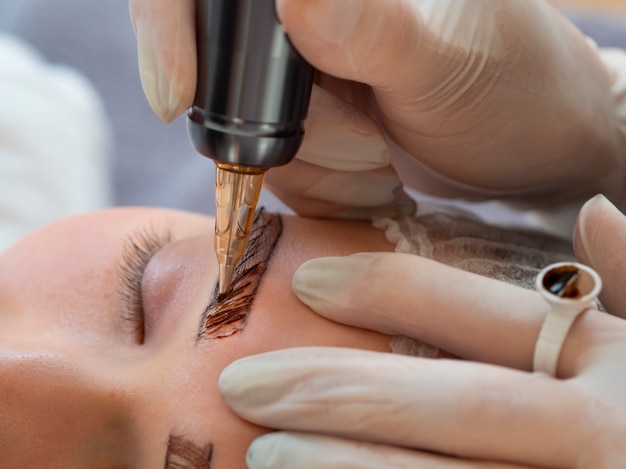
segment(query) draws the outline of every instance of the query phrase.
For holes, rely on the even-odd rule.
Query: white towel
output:
[[[32,229],[59,218],[104,207],[110,203],[110,132],[102,104],[93,87],[74,70],[45,63],[35,51],[24,43],[9,35],[0,35],[0,251]]]

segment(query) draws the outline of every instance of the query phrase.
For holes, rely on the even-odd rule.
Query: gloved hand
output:
[[[393,253],[310,260],[295,274],[294,291],[312,309],[331,320],[387,333],[406,335],[437,346],[467,360],[429,359],[345,349],[323,348],[290,349],[244,358],[225,369],[218,383],[226,401],[245,420],[284,431],[260,437],[248,449],[249,468],[404,468],[427,467],[481,468],[504,467],[496,462],[526,466],[610,468],[626,466],[626,397],[624,393],[626,370],[626,321],[591,309],[579,316],[569,333],[560,356],[557,379],[530,372],[537,335],[549,307],[538,293],[455,269],[416,256]],[[592,265],[603,277],[604,293],[601,298],[610,313],[626,316],[625,269],[623,261],[625,250],[626,218],[603,198],[596,198],[585,207],[579,217],[575,247],[578,257]]]
[[[538,206],[580,199],[601,191],[620,204],[624,201],[624,157],[626,150],[622,120],[625,114],[626,59],[611,56],[606,65],[595,47],[544,0],[502,0],[495,2],[468,0],[276,0],[279,17],[298,50],[322,72],[313,93],[305,140],[296,161],[267,173],[267,186],[295,211],[303,215],[367,218],[372,214],[410,213],[413,205],[403,197],[398,172],[406,184],[433,195],[480,199],[496,197]],[[151,106],[166,121],[171,121],[193,102],[195,78],[194,0],[130,0],[131,15],[137,36],[142,83]],[[392,152],[395,171],[390,167]]]

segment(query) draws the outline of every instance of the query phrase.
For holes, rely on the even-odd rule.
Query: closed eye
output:
[[[143,344],[145,333],[145,316],[142,291],[142,284],[145,271],[148,264],[154,255],[171,240],[171,234],[169,230],[159,230],[149,227],[131,234],[125,243],[121,259],[116,268],[120,285],[118,292],[124,306],[123,312],[121,316],[125,324],[125,328],[137,344]]]

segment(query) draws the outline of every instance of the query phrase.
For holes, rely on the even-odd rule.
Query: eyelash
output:
[[[145,271],[150,260],[156,253],[160,249],[171,240],[170,232],[159,232],[153,229],[146,229],[132,234],[126,242],[122,254],[122,259],[117,268],[121,285],[119,294],[125,306],[125,311],[121,317],[132,327],[131,331],[139,344],[143,344],[145,331],[144,322],[145,318],[142,291],[142,283]]]

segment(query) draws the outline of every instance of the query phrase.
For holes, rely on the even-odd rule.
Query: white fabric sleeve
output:
[[[27,45],[11,36],[0,34],[0,251],[34,228],[59,218],[104,207],[110,204],[110,133],[102,104],[94,89],[87,80],[69,68],[47,64]]]

